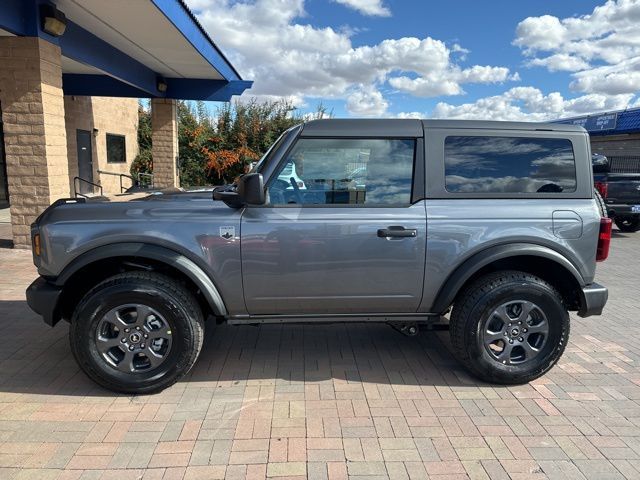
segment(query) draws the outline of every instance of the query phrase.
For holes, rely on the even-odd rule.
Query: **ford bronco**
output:
[[[589,139],[585,130],[578,126],[484,121],[327,119],[301,124],[286,131],[253,169],[232,184],[204,194],[152,195],[144,200],[119,203],[57,200],[32,225],[33,257],[40,276],[27,290],[28,304],[52,326],[62,319],[68,321],[71,351],[86,374],[105,388],[128,393],[148,393],[166,388],[191,370],[202,348],[205,318],[236,325],[293,322],[387,322],[412,335],[420,324],[445,318],[449,323],[452,352],[467,369],[486,382],[520,384],[544,375],[558,361],[568,342],[571,310],[583,317],[602,313],[608,290],[594,281],[596,262],[607,258],[612,226],[594,194]]]

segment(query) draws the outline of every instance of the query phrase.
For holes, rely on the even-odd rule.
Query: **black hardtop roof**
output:
[[[323,119],[308,121],[303,124],[302,136],[314,136],[318,137],[329,136],[376,137],[423,137],[423,129],[438,128],[508,130],[530,130],[568,132],[587,132],[582,127],[574,125],[530,122],[492,121],[479,120],[401,119]]]

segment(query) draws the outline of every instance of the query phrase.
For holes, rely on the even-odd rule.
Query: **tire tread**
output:
[[[181,379],[194,365],[201,351],[204,340],[204,321],[203,314],[195,297],[187,288],[177,281],[163,274],[152,272],[131,271],[115,275],[99,283],[88,292],[79,303],[74,312],[69,331],[70,340],[74,356],[83,370],[93,381],[110,390],[125,393],[147,394],[154,393],[169,387]],[[195,348],[188,352],[188,356],[179,369],[179,374],[164,378],[159,382],[151,386],[129,387],[124,388],[119,384],[110,381],[98,373],[89,362],[83,360],[77,352],[79,338],[74,333],[74,328],[79,320],[78,314],[94,296],[104,289],[115,286],[125,285],[133,283],[151,285],[172,296],[189,312],[189,318],[196,320],[189,322],[192,328],[190,333],[194,340]]]
[[[461,291],[458,295],[450,319],[450,336],[454,357],[467,369],[483,380],[503,384],[519,384],[526,383],[543,375],[555,365],[565,349],[569,334],[569,321],[563,330],[560,342],[552,356],[552,361],[526,375],[509,377],[503,376],[498,376],[493,373],[479,367],[471,357],[467,336],[468,330],[467,323],[472,310],[485,296],[498,287],[511,283],[531,282],[539,285],[546,289],[564,305],[560,292],[546,281],[532,274],[526,272],[505,270],[488,274],[479,278]]]

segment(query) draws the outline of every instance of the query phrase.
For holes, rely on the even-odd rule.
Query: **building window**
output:
[[[125,136],[121,135],[111,134],[106,134],[107,158],[107,163],[126,163],[126,153]]]
[[[450,136],[445,139],[445,155],[446,187],[447,191],[457,193],[565,193],[575,192],[576,188],[575,159],[571,141],[567,139],[555,138],[503,137],[479,136]]]

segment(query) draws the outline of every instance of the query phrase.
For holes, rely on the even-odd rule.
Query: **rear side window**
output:
[[[447,191],[455,193],[570,193],[576,191],[576,177],[575,158],[571,141],[567,139],[518,137],[476,136],[450,136],[445,139],[445,182]]]

